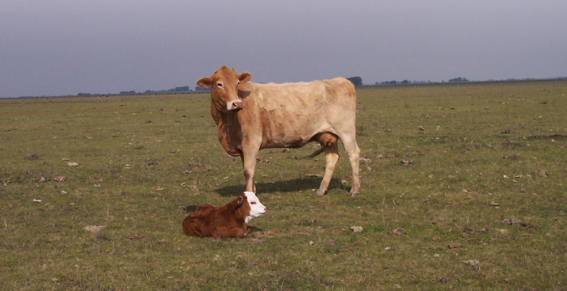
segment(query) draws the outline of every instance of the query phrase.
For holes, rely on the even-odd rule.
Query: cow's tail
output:
[[[324,152],[324,147],[322,147],[320,148],[311,154],[311,155],[304,157],[306,159],[312,159],[317,156],[323,152]]]

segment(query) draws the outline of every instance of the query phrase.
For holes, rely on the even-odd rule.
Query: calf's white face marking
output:
[[[245,218],[245,223],[247,223],[253,218],[258,217],[263,215],[267,212],[267,208],[262,204],[260,202],[258,198],[253,192],[247,192],[249,191],[245,192],[244,193],[250,206],[250,215]]]

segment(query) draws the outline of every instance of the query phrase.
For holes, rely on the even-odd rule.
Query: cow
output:
[[[256,160],[260,149],[273,148],[299,148],[310,142],[319,142],[322,148],[313,155],[325,152],[326,166],[324,176],[317,192],[319,196],[325,195],[339,157],[338,150],[338,140],[341,139],[352,168],[352,185],[349,196],[358,196],[360,186],[359,175],[359,162],[360,150],[356,142],[356,94],[353,84],[345,78],[307,82],[278,84],[272,83],[264,84],[249,82],[251,74],[247,72],[236,74],[236,70],[223,66],[214,72],[211,76],[199,79],[196,84],[201,87],[211,88],[211,115],[217,126],[218,139],[226,152],[232,156],[241,156],[246,184],[246,191],[255,192],[254,177]]]
[[[256,195],[252,192],[244,192],[232,201],[220,207],[216,207],[210,204],[204,204],[199,206],[196,210],[186,217],[182,224],[184,233],[190,236],[209,237],[213,237],[218,239],[232,237],[241,238],[253,232],[252,228],[248,226],[249,221],[253,218],[261,216],[267,212],[267,208],[261,204]]]

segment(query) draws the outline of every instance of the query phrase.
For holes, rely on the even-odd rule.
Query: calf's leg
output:
[[[213,232],[213,236],[217,239],[233,237],[241,238],[245,236],[247,233],[241,228],[229,228],[225,226],[221,226],[223,227],[215,227],[215,231]]]
[[[223,238],[228,238],[232,237],[239,238],[244,238],[247,233],[241,228],[236,228],[220,227],[218,228],[219,232],[219,236],[218,239]]]

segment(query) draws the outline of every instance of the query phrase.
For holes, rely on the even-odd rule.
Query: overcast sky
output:
[[[242,1],[142,0],[134,1],[112,0],[5,0],[0,2],[0,97],[72,95],[79,93],[115,93],[132,90],[139,91],[168,89],[188,85],[192,90],[199,78],[210,75],[222,65],[233,67],[239,72],[249,71],[254,82],[294,82],[329,78],[360,76],[365,84],[394,80],[440,81],[460,77],[476,80],[519,78],[543,78],[567,76],[567,0],[463,0],[319,1],[299,0],[277,1]]]

